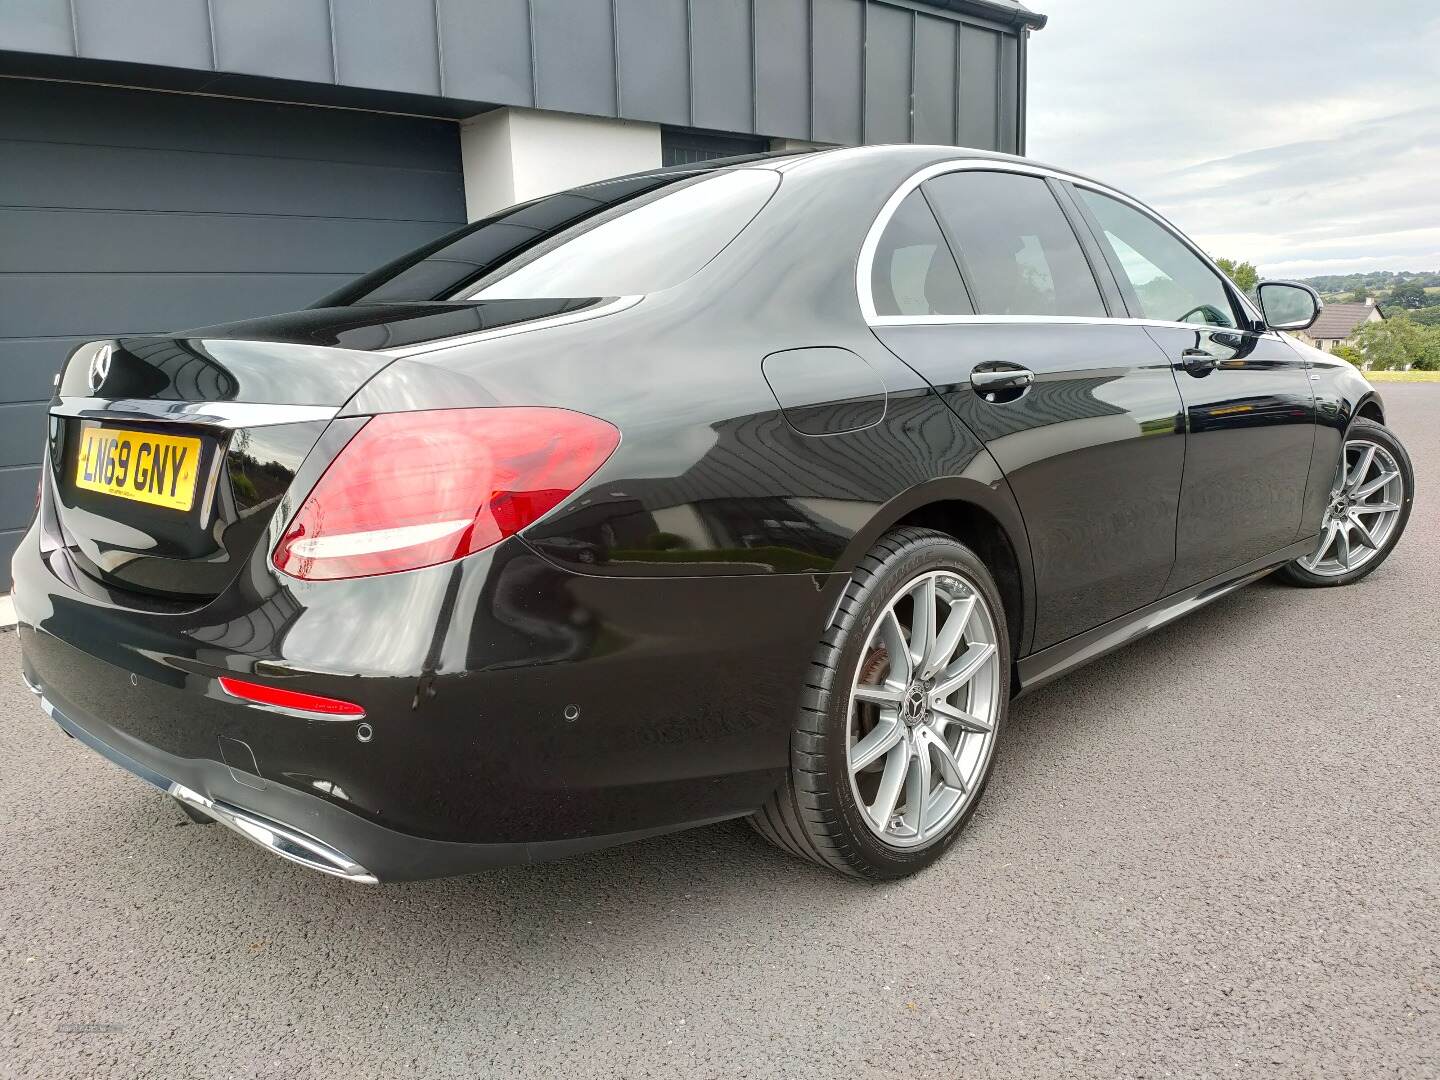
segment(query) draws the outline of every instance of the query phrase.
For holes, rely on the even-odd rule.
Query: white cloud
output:
[[[1247,0],[1162,0],[1143,6],[1120,0],[1036,1],[1052,20],[1031,42],[1028,150],[1033,156],[1101,178],[1153,205],[1214,254],[1255,261],[1264,273],[1290,276],[1375,269],[1440,270],[1440,9],[1403,0],[1375,0],[1361,9],[1348,2],[1266,3]]]

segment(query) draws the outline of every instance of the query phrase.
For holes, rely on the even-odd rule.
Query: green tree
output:
[[[1365,355],[1355,346],[1342,342],[1333,347],[1332,354],[1358,367],[1363,367],[1365,360]]]
[[[1421,334],[1420,347],[1411,362],[1411,367],[1416,370],[1424,370],[1435,371],[1440,370],[1440,327],[1430,326],[1416,325]]]
[[[1362,285],[1358,285],[1344,297],[1345,302],[1358,303],[1364,303],[1369,295],[1367,289]]]
[[[1389,301],[1392,307],[1407,309],[1417,309],[1427,305],[1429,298],[1424,287],[1420,282],[1412,280],[1396,284],[1391,290]]]
[[[1216,264],[1240,290],[1248,295],[1253,295],[1260,279],[1255,265],[1247,261],[1238,263],[1230,259],[1221,257],[1214,260]]]
[[[1407,367],[1435,370],[1430,365],[1440,366],[1440,327],[1426,326],[1403,316],[1396,316],[1381,321],[1365,323],[1355,334],[1351,343],[1362,353],[1370,368],[1378,370],[1401,369]]]

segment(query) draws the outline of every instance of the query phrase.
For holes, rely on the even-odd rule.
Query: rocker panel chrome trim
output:
[[[1117,649],[1249,583],[1282,565],[1310,552],[1316,546],[1313,536],[1225,573],[1187,588],[1094,629],[1046,648],[1019,661],[1016,666],[1021,693],[1029,692],[1099,657]]]

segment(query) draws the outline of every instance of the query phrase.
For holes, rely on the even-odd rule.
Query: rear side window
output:
[[[1229,295],[1218,276],[1187,245],[1153,218],[1119,201],[1089,189],[1076,186],[1075,193],[1098,222],[1105,240],[1133,290],[1144,319],[1235,327],[1237,323]]]
[[[916,316],[972,313],[954,258],[924,197],[917,188],[905,198],[892,216],[879,241],[872,264],[872,299],[877,314]]]
[[[732,241],[760,211],[779,185],[779,174],[770,169],[738,169],[675,185],[655,197],[638,200],[588,220],[533,247],[479,281],[466,299],[562,298],[643,294],[671,287],[692,276]]]
[[[923,185],[953,241],[979,314],[1104,317],[1108,314],[1086,257],[1068,221],[1043,179],[1032,176],[986,171],[961,171],[937,176]]]

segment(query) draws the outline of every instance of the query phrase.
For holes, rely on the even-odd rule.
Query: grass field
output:
[[[1440,382],[1440,371],[1410,371],[1363,371],[1364,377],[1373,382]]]

